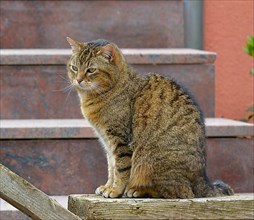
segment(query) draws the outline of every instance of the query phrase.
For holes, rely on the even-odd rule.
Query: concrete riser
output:
[[[93,193],[96,187],[105,183],[107,176],[107,167],[104,153],[97,139],[72,139],[67,140],[3,140],[0,142],[1,148],[0,162],[16,173],[24,178],[49,195],[66,195],[80,193]],[[212,181],[218,179],[220,179],[231,185],[235,192],[253,192],[253,151],[252,140],[239,138],[208,138],[207,145],[207,167],[208,175]]]
[[[1,66],[1,77],[0,88],[1,86],[0,115],[0,119],[46,119],[50,118],[54,119],[71,118],[82,118],[80,110],[78,97],[75,90],[68,97],[68,91],[64,93],[62,90],[68,85],[67,81],[67,71],[65,66]],[[206,117],[214,117],[214,105],[215,95],[214,82],[215,78],[214,73],[214,65],[211,64],[201,65],[196,64],[174,65],[165,64],[161,65],[143,64],[132,65],[138,72],[143,74],[151,72],[155,72],[165,76],[171,76],[191,91],[201,105]],[[62,77],[66,77],[65,81]]]
[[[72,37],[83,42],[100,38],[104,38],[116,43],[121,47],[132,48],[184,48],[184,31],[183,0],[178,0],[164,1],[160,0],[152,1],[123,1],[119,0],[99,1],[72,1],[1,1],[0,7],[1,31],[1,48],[69,48],[69,44],[65,41],[67,36]]]

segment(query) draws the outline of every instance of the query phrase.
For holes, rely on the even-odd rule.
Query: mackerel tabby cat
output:
[[[233,195],[233,190],[221,180],[211,184],[206,174],[205,137],[205,128],[203,116],[196,102],[184,89],[171,79],[163,77],[157,74],[150,74],[146,76],[141,76],[137,74],[128,66],[120,49],[113,43],[101,39],[85,43],[80,42],[67,38],[73,53],[67,65],[69,79],[72,86],[77,90],[80,100],[82,114],[92,125],[106,153],[108,165],[108,179],[106,184],[97,188],[96,193],[108,198],[112,198],[124,196],[131,197],[191,198],[196,197],[207,197],[227,195]]]

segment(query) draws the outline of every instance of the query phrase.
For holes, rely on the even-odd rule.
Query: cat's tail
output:
[[[209,197],[218,196],[229,195],[233,195],[234,193],[233,189],[227,184],[224,182],[220,180],[217,180],[211,184],[209,184],[208,188],[204,196]]]
[[[211,183],[207,177],[201,181],[199,181],[194,184],[193,191],[195,195],[195,197],[215,197],[229,195],[233,195],[234,193],[233,189],[227,184],[224,182],[220,180],[216,180],[215,182]]]

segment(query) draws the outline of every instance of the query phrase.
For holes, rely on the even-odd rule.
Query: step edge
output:
[[[35,120],[31,119],[25,120],[26,119],[14,120],[6,120],[0,120],[0,139],[65,139],[88,138],[97,138],[93,128],[85,119],[39,119]],[[229,119],[219,118],[206,118],[206,137],[226,137],[249,136],[254,136],[254,125],[249,123],[242,122]]]
[[[201,64],[214,63],[216,58],[216,52],[211,52],[193,49],[180,48],[148,49],[122,48],[122,50],[128,64]],[[70,58],[71,53],[71,49],[0,49],[0,65],[4,66],[5,65],[66,65],[67,60]]]

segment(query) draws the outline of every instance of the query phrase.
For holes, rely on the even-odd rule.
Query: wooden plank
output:
[[[51,219],[54,220],[80,220],[80,218],[61,206],[56,200],[50,198],[44,193],[22,178],[14,173],[0,163],[0,197],[30,217],[35,220],[47,220]]]
[[[82,138],[96,138],[96,135],[87,120],[83,119],[39,119],[35,120],[31,119],[22,119],[18,120],[0,120],[0,139],[43,139]],[[226,137],[249,136],[254,136],[254,125],[252,124],[229,119],[219,118],[206,118],[205,122],[206,126],[206,137]]]
[[[4,200],[0,198],[0,210],[3,211],[19,211],[16,208]],[[52,199],[55,200],[62,206],[66,209],[67,209],[68,200],[68,196],[48,196]]]
[[[210,198],[180,199],[130,199],[126,198],[114,199],[109,199],[94,195],[69,195],[68,209],[83,219],[116,219],[120,220],[135,219],[147,219],[145,220],[154,219],[221,219],[225,218],[232,219],[254,219],[254,194],[237,194],[233,196]]]

